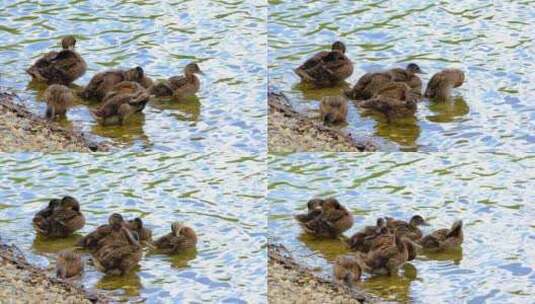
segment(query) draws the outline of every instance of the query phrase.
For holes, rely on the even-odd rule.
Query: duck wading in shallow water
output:
[[[124,226],[125,222],[122,216],[118,213],[114,213],[109,216],[108,220],[108,224],[102,225],[98,227],[92,232],[82,238],[77,242],[77,246],[87,249],[94,252],[101,248],[101,247],[107,243],[113,243],[116,239],[121,237],[120,229]]]
[[[195,95],[199,91],[200,87],[200,81],[196,74],[204,75],[197,63],[189,63],[184,69],[184,75],[171,77],[170,78],[155,85],[150,89],[150,93],[158,97],[170,97],[172,96],[177,99],[181,99]]]
[[[353,64],[345,54],[346,50],[344,43],[338,41],[332,44],[331,51],[323,51],[316,54],[296,69],[295,72],[300,78],[302,82],[309,83],[318,88],[333,87],[351,76],[353,72]]]
[[[461,220],[459,220],[454,223],[450,229],[440,229],[435,231],[429,235],[422,238],[419,243],[425,250],[434,251],[434,252],[443,251],[459,247],[463,242],[464,238],[463,231],[463,224]]]
[[[322,98],[320,102],[320,119],[325,125],[341,123],[345,123],[347,115],[348,109],[348,102],[345,97],[339,96],[327,96]]]
[[[117,237],[106,241],[97,251],[92,253],[94,263],[96,268],[101,272],[112,275],[123,275],[133,270],[139,263],[142,257],[142,248],[139,242],[139,237],[136,231],[130,231],[130,230],[122,225],[117,232]]]
[[[438,101],[447,101],[450,96],[450,92],[452,88],[456,88],[461,86],[464,82],[465,78],[464,72],[458,69],[447,69],[435,74],[431,79],[428,84],[425,93],[425,97]]]
[[[407,84],[400,82],[390,82],[382,86],[372,98],[364,100],[355,101],[355,104],[364,109],[368,109],[383,113],[389,122],[396,118],[412,116],[416,113],[418,100],[414,95],[410,93],[410,89]]]
[[[56,199],[51,200],[46,208],[43,209],[36,214],[33,219],[33,225],[37,233],[45,237],[58,238],[63,238],[68,236],[81,228],[85,225],[85,216],[81,213],[78,201],[74,197],[66,196],[61,199],[62,200]]]
[[[87,67],[86,63],[82,57],[74,50],[76,44],[76,40],[74,36],[68,36],[61,39],[62,50],[58,52],[54,51],[48,53],[44,55],[39,59],[26,71],[32,78],[32,80],[49,84],[59,84],[68,85],[85,74]]]
[[[95,74],[88,84],[80,94],[80,97],[87,99],[93,99],[101,102],[109,91],[110,92],[115,86],[124,81],[136,82],[143,86],[152,83],[152,81],[145,76],[143,68],[139,67],[126,70],[109,70]]]
[[[150,97],[149,93],[145,90],[130,93],[114,94],[108,96],[103,103],[98,109],[91,112],[98,123],[105,125],[121,125],[132,115],[137,112],[141,112],[149,101]]]
[[[334,198],[327,198],[321,202],[321,210],[320,214],[305,222],[299,221],[303,219],[301,216],[295,217],[305,232],[312,235],[323,238],[336,238],[345,231],[351,228],[353,224],[353,218],[350,212]]]
[[[57,84],[53,84],[46,89],[44,93],[44,98],[47,104],[47,107],[45,115],[46,118],[52,120],[57,117],[65,117],[68,108],[74,104],[74,96],[68,87],[61,85]]]
[[[197,235],[193,229],[178,222],[176,222],[171,225],[171,232],[166,235],[161,237],[154,242],[153,245],[159,252],[166,254],[177,254],[189,249],[196,247],[197,241]]]
[[[421,239],[423,235],[422,231],[417,226],[429,226],[425,221],[422,216],[418,215],[414,215],[408,222],[401,220],[397,220],[390,217],[386,217],[386,225],[389,230],[400,235],[400,236],[408,238],[414,241]]]

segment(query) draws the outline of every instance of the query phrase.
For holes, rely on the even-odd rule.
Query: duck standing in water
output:
[[[337,41],[331,45],[331,51],[323,51],[316,54],[296,69],[295,72],[300,78],[304,82],[313,84],[317,88],[333,87],[351,76],[353,72],[353,64],[349,58],[345,55],[346,47],[343,42]]]
[[[184,75],[180,76],[175,76],[168,79],[155,85],[150,89],[150,93],[158,97],[168,97],[172,96],[179,100],[194,95],[199,91],[200,87],[200,81],[196,74],[204,75],[197,63],[189,63],[184,69]]]
[[[57,84],[53,84],[46,89],[44,93],[44,98],[47,104],[47,107],[45,115],[47,119],[53,120],[57,116],[61,117],[65,117],[68,108],[74,104],[74,96],[68,87],[61,85]]]
[[[63,238],[68,236],[81,228],[85,225],[85,216],[81,213],[78,201],[74,198],[66,195],[62,200],[54,199],[49,202],[48,206],[36,214],[33,219],[33,225],[37,233],[46,237],[53,237]]]
[[[101,272],[112,275],[123,275],[134,269],[139,263],[142,257],[142,248],[139,242],[139,237],[136,231],[130,231],[130,230],[122,225],[119,229],[119,238],[109,239],[96,251],[92,253],[94,263],[96,268]]]
[[[84,268],[84,264],[82,259],[80,255],[70,250],[63,250],[58,254],[56,262],[56,276],[61,279],[68,279],[73,278],[79,276],[83,272]]]
[[[462,244],[464,239],[463,230],[463,224],[461,220],[455,221],[450,229],[440,229],[435,231],[429,235],[422,238],[419,242],[424,249],[437,252],[446,250],[458,247]]]
[[[147,78],[142,67],[138,67],[126,70],[109,70],[95,74],[88,84],[80,94],[80,97],[87,99],[93,99],[101,102],[108,92],[112,91],[115,86],[124,81],[137,82],[145,88],[144,84],[148,82],[150,86],[151,81],[147,80]]]
[[[414,241],[421,239],[423,235],[422,231],[417,226],[429,226],[425,221],[422,216],[418,215],[414,215],[408,223],[402,220],[397,220],[393,218],[387,217],[386,225],[389,230],[395,233],[399,233],[401,236],[406,237]]]
[[[87,65],[83,58],[74,50],[76,44],[76,40],[74,36],[68,36],[61,39],[62,51],[59,52],[53,51],[46,54],[36,61],[26,72],[31,76],[33,80],[50,84],[59,84],[68,85],[86,73]]]
[[[384,84],[372,98],[354,102],[360,107],[366,109],[370,109],[384,114],[388,122],[390,122],[395,118],[413,116],[417,110],[417,99],[414,95],[410,94],[410,88],[405,83],[399,82],[389,82],[391,83]]]
[[[333,267],[333,275],[337,283],[341,284],[345,284],[351,287],[355,282],[360,280],[361,274],[361,270],[358,258],[352,255],[344,255],[342,256],[338,256],[335,261]]]
[[[92,232],[77,241],[77,246],[87,249],[93,252],[97,251],[101,247],[108,242],[112,242],[116,239],[122,236],[120,230],[125,224],[123,217],[119,213],[114,213],[109,216],[108,220],[108,224],[102,225],[98,227]]]
[[[447,69],[435,74],[431,79],[428,84],[425,93],[425,97],[439,101],[447,101],[450,95],[450,89],[460,87],[464,83],[465,77],[464,72],[458,69]]]
[[[140,243],[142,244],[146,244],[152,242],[152,231],[144,225],[143,221],[138,217],[137,217],[132,220],[130,220],[125,223],[125,227],[127,227],[130,231],[134,231],[138,233]]]
[[[367,226],[358,232],[353,235],[347,240],[347,244],[350,249],[354,251],[358,251],[366,253],[372,248],[377,238],[381,237],[382,235],[387,234],[386,221],[382,218],[378,218],[375,226]]]
[[[320,119],[325,125],[332,124],[342,123],[346,122],[348,107],[346,98],[339,96],[328,96],[321,99],[320,104]]]
[[[106,99],[103,105],[101,105],[98,109],[91,112],[97,121],[98,122],[103,125],[122,125],[132,115],[137,112],[141,112],[149,101],[150,97],[149,93],[145,90],[132,93],[115,94]]]
[[[176,222],[171,225],[171,232],[166,235],[161,237],[154,242],[153,245],[159,251],[165,254],[177,254],[189,249],[196,247],[197,241],[197,235],[193,229],[178,222]]]
[[[317,198],[316,198],[309,200],[307,203],[307,213],[295,215],[295,219],[301,224],[304,224],[314,219],[320,215],[322,214],[322,207],[325,201],[325,200]]]
[[[350,212],[334,198],[326,198],[321,207],[321,214],[307,222],[304,223],[300,222],[301,226],[306,233],[319,237],[326,238],[335,238],[353,226],[353,218]]]

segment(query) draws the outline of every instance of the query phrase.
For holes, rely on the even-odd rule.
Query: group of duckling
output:
[[[320,102],[320,118],[326,124],[345,123],[347,114],[347,99],[353,100],[356,106],[366,109],[370,109],[384,114],[389,122],[395,118],[414,115],[417,110],[417,103],[425,97],[435,101],[448,101],[451,89],[461,86],[465,79],[464,71],[457,69],[446,69],[435,74],[430,80],[423,95],[422,92],[422,81],[417,74],[425,74],[417,64],[411,63],[404,68],[393,68],[388,70],[371,72],[361,76],[353,88],[344,92],[342,96],[326,96]],[[316,54],[307,60],[295,70],[302,82],[310,84],[317,88],[334,87],[342,83],[353,74],[353,63],[346,55],[346,47],[343,42],[338,41],[332,44],[331,51],[323,51]]]
[[[131,220],[124,220],[122,215],[115,213],[109,216],[108,223],[98,227],[92,232],[78,240],[75,249],[67,249],[60,252],[57,257],[56,268],[56,275],[62,279],[76,278],[81,274],[84,268],[84,262],[81,255],[74,250],[79,249],[85,249],[89,251],[92,257],[92,261],[96,269],[104,273],[112,275],[123,275],[133,270],[139,263],[143,255],[143,245],[158,253],[174,255],[196,247],[197,241],[197,235],[193,229],[177,221],[171,225],[171,232],[153,241],[152,236],[152,231],[146,227],[140,218],[135,218]],[[66,196],[60,199],[52,199],[45,208],[39,211],[33,218],[33,226],[38,235],[50,239],[65,238],[84,227],[86,220],[80,209],[80,204],[76,199],[70,196]]]
[[[418,226],[428,225],[422,216],[414,215],[408,222],[390,217],[378,218],[375,226],[367,226],[349,238],[345,237],[343,233],[351,228],[354,222],[352,214],[334,198],[319,199],[315,198],[307,202],[307,213],[296,215],[295,217],[305,233],[321,238],[342,239],[353,254],[337,256],[333,266],[333,271],[336,282],[350,285],[360,280],[363,271],[370,274],[387,275],[396,274],[401,266],[407,262],[415,259],[418,253],[422,251],[435,252],[440,252],[460,247],[464,239],[462,221],[458,220],[449,228],[439,229],[425,236]]]
[[[143,111],[151,97],[171,97],[177,101],[196,94],[200,88],[200,81],[196,74],[203,74],[197,63],[189,63],[184,69],[184,75],[171,77],[161,82],[155,83],[146,75],[142,67],[108,70],[95,74],[87,86],[75,93],[68,86],[86,73],[87,64],[80,54],[75,51],[76,39],[72,36],[66,36],[61,41],[62,50],[48,52],[36,61],[26,72],[31,76],[33,81],[48,84],[43,97],[47,103],[46,117],[50,119],[57,117],[65,116],[67,109],[74,104],[75,94],[84,99],[100,102],[100,107],[91,112],[98,122],[105,125],[116,124],[121,124],[134,113]]]

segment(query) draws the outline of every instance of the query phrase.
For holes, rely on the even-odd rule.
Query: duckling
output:
[[[112,90],[114,86],[124,81],[130,81],[140,83],[143,87],[145,76],[144,71],[140,66],[127,70],[109,70],[95,74],[88,84],[80,94],[80,97],[87,99],[94,99],[100,102],[104,99],[105,95]]]
[[[441,229],[437,230],[421,239],[420,243],[424,249],[432,251],[441,251],[453,248],[459,247],[463,243],[464,237],[462,228],[463,224],[461,220],[457,220],[459,221],[455,221],[450,229]]]
[[[150,89],[150,93],[158,97],[174,96],[175,98],[179,99],[194,95],[199,91],[200,87],[200,81],[195,74],[199,74],[204,75],[197,63],[189,63],[184,69],[184,76],[176,76],[172,77],[167,80],[157,84]]]
[[[391,74],[383,72],[375,72],[371,73],[367,73],[361,77],[359,79],[352,89],[344,92],[346,97],[350,99],[357,100],[366,100],[371,98],[376,95],[381,88],[386,84],[393,82],[393,78]]]
[[[87,65],[83,58],[74,50],[76,44],[76,40],[74,36],[68,36],[63,38],[61,42],[62,46],[62,51],[59,52],[53,51],[46,54],[36,61],[26,72],[31,76],[33,80],[49,84],[59,84],[68,85],[86,73]]]
[[[350,212],[334,198],[327,198],[322,205],[322,214],[308,222],[301,224],[305,232],[319,237],[330,238],[335,238],[347,230],[350,229],[353,224],[353,218]]]
[[[125,223],[125,227],[127,227],[130,231],[134,231],[138,233],[140,242],[143,244],[147,242],[151,242],[152,240],[152,231],[148,228],[145,227],[141,218],[137,217],[132,220],[130,220]]]
[[[310,83],[319,88],[328,87],[332,87],[350,77],[353,72],[353,63],[345,56],[346,48],[343,42],[337,41],[331,45],[331,51],[323,51],[318,53],[309,59],[295,70],[295,72],[301,79],[304,82]]]
[[[322,206],[325,200],[317,198],[313,198],[307,202],[307,212],[308,213],[295,215],[295,219],[299,222],[303,224],[308,222],[314,219],[321,214],[322,214]]]
[[[63,250],[58,254],[56,262],[56,276],[60,279],[67,279],[72,278],[78,276],[83,272],[84,268],[84,264],[82,259],[80,255],[70,250]]]
[[[378,95],[370,99],[359,101],[356,104],[360,107],[366,109],[370,109],[384,114],[386,118],[388,123],[392,122],[395,118],[399,118],[412,116],[416,113],[417,109],[417,101],[413,99],[407,99],[403,100],[387,97],[380,95]]]
[[[45,113],[46,118],[51,120],[58,116],[65,116],[68,108],[73,105],[74,101],[74,97],[69,88],[63,85],[53,84],[46,89],[44,93],[44,97],[46,101],[47,105],[46,114]]]
[[[350,249],[354,251],[367,252],[372,248],[374,243],[376,239],[388,233],[388,232],[384,218],[378,218],[375,226],[366,226],[360,231],[356,233],[347,240],[347,244]]]
[[[104,96],[103,101],[104,104],[110,99],[118,95],[125,94],[135,94],[148,93],[148,91],[141,85],[137,82],[131,81],[123,81],[113,86],[111,90]],[[137,112],[141,112],[145,107],[146,103],[137,109]]]
[[[408,223],[404,221],[400,220],[396,220],[387,216],[387,221],[386,225],[388,229],[401,235],[408,238],[413,241],[421,239],[423,235],[422,231],[417,226],[426,226],[428,225],[425,221],[422,216],[418,215],[414,215]]]
[[[415,244],[406,238],[402,238],[399,234],[390,235],[383,236],[382,242],[367,253],[358,253],[357,258],[362,271],[374,274],[384,274],[391,275],[396,274],[401,266],[405,263],[415,258],[415,253],[416,251]]]
[[[150,95],[145,91],[140,91],[130,94],[120,94],[114,95],[106,100],[106,102],[98,109],[91,112],[99,124],[108,125],[123,124],[131,115],[142,110],[149,101]]]
[[[458,69],[447,69],[435,74],[431,79],[428,84],[425,93],[425,97],[432,99],[435,98],[439,101],[446,101],[449,97],[451,88],[455,88],[459,87],[464,83],[465,77],[464,72]]]
[[[121,238],[118,238],[106,243],[102,247],[92,254],[95,267],[101,272],[112,275],[123,275],[134,269],[138,264],[142,257],[142,248],[139,242],[139,236],[136,231],[131,231],[125,227],[120,227]]]
[[[328,96],[323,98],[320,102],[320,116],[323,123],[326,124],[345,123],[348,110],[347,102],[345,98],[341,96]]]
[[[52,200],[47,207],[37,213],[33,220],[34,227],[37,233],[47,237],[56,237],[63,238],[82,228],[85,224],[85,216],[81,213],[78,201],[74,197],[66,196],[59,200]]]
[[[359,281],[361,276],[361,269],[357,257],[350,255],[344,255],[342,256],[338,256],[335,261],[333,268],[333,272],[334,276],[336,282],[340,284],[347,284],[348,286],[352,286],[354,282]]]
[[[197,241],[197,237],[195,232],[193,229],[178,222],[176,222],[171,225],[171,233],[161,237],[153,243],[156,248],[163,253],[168,254],[176,254],[188,249],[196,247]]]
[[[98,250],[105,243],[106,243],[105,239],[115,239],[117,236],[117,232],[126,224],[121,214],[114,213],[109,216],[108,220],[108,224],[102,225],[98,227],[92,232],[82,238],[77,242],[77,246],[94,251]]]

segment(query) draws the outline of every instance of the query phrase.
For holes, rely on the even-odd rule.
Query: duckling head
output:
[[[174,236],[175,235],[176,237],[180,236],[182,228],[184,227],[182,223],[179,222],[175,222],[171,224],[171,230]]]
[[[122,216],[123,215],[121,215],[117,213],[112,213],[114,214],[111,214],[108,220],[108,223],[113,226],[119,226],[123,224],[124,220]]]
[[[322,206],[323,209],[326,210],[334,210],[343,209],[342,205],[341,205],[337,199],[333,198],[326,198]]]
[[[419,215],[414,215],[410,220],[409,224],[414,227],[421,226],[428,226],[428,225],[425,221],[423,217]]]
[[[196,63],[190,63],[184,67],[184,74],[187,76],[198,74],[204,75],[204,74],[200,69],[199,65]]]
[[[340,41],[337,41],[332,44],[332,51],[335,52],[339,52],[343,54],[345,54],[346,50],[346,47],[344,43]]]
[[[197,237],[195,231],[191,228],[187,226],[183,226],[180,230],[180,235],[193,242],[195,242],[197,241]]]
[[[76,43],[76,39],[74,36],[70,35],[63,38],[62,37],[61,44],[63,49],[66,50],[71,50],[75,48]]]
[[[318,210],[320,210],[321,209],[324,202],[324,200],[317,198],[316,198],[309,200],[307,203],[307,207],[309,211]]]
[[[80,210],[79,202],[73,197],[69,196],[65,196],[61,201],[61,207],[65,209],[70,209],[79,212]]]
[[[417,64],[413,63],[409,63],[406,68],[406,69],[409,73],[416,74],[425,74],[425,72],[421,70],[421,69]]]

